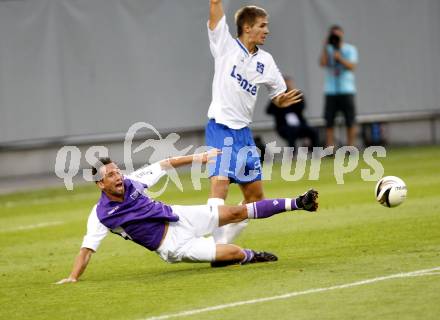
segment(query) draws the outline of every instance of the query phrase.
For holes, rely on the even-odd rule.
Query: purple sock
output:
[[[268,199],[266,200],[262,200],[252,203],[246,204],[248,213],[248,217],[251,219],[260,219],[267,218],[273,215],[287,211],[297,210],[298,208],[296,204],[296,199]]]
[[[254,255],[254,254],[253,250],[248,249],[244,249],[242,250],[245,256],[241,262],[239,263],[244,264],[245,264],[249,262],[253,259]]]

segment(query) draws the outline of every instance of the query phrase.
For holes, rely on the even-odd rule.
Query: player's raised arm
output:
[[[212,149],[206,152],[195,154],[185,156],[173,157],[163,160],[154,163],[150,165],[137,170],[128,175],[127,178],[140,182],[150,187],[154,185],[165,175],[167,170],[190,164],[194,162],[208,163],[219,154],[222,153],[217,149]]]
[[[71,283],[77,282],[79,278],[85,270],[87,266],[94,251],[91,249],[83,247],[84,248],[81,248],[79,253],[76,258],[71,272],[68,278],[63,279],[57,282],[56,284],[60,284]]]
[[[221,0],[210,0],[210,7],[209,24],[209,28],[210,30],[214,30],[224,14],[223,8]]]
[[[171,168],[175,168],[196,162],[206,163],[210,162],[214,158],[221,153],[220,150],[214,148],[208,151],[201,153],[194,154],[185,156],[175,157],[160,161],[161,168],[165,170]]]

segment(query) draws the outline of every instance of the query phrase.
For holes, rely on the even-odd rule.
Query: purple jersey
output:
[[[147,186],[142,183],[126,178],[124,180],[124,198],[123,202],[111,201],[103,191],[96,210],[99,221],[113,232],[120,235],[126,239],[129,239],[153,251],[158,248],[163,237],[165,226],[165,222],[174,222],[179,220],[179,217],[173,213],[171,207],[160,202],[154,201],[144,194],[144,190]]]

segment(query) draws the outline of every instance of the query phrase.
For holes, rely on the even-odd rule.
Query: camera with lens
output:
[[[341,46],[341,37],[338,35],[334,33],[331,33],[328,38],[328,44],[330,44],[334,49],[335,50],[339,50]]]

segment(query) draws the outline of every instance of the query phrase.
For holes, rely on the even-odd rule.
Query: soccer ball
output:
[[[381,204],[386,207],[395,207],[399,205],[406,199],[407,193],[407,189],[406,185],[403,180],[395,176],[386,176],[378,181],[375,187],[375,192],[376,200]]]

